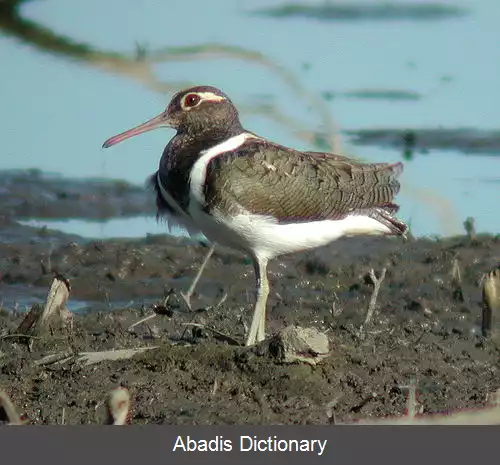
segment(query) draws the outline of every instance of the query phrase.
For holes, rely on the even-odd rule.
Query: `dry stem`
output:
[[[17,411],[9,396],[2,390],[0,390],[0,406],[4,411],[9,421],[9,425],[23,425],[24,423]]]
[[[363,336],[364,327],[369,324],[373,317],[376,306],[378,296],[381,286],[386,274],[387,269],[385,266],[382,270],[379,278],[377,278],[373,269],[370,270],[369,275],[374,287],[370,300],[368,307],[367,312],[365,319],[363,323],[360,327],[357,334],[358,338]]]

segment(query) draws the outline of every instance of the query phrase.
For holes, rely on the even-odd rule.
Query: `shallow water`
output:
[[[82,219],[60,220],[38,219],[32,219],[24,221],[20,221],[21,224],[38,228],[44,228],[55,229],[70,234],[77,234],[89,239],[129,238],[142,237],[151,234],[164,234],[166,230],[164,224],[156,222],[155,218],[137,217],[119,218],[101,222]],[[170,230],[171,235],[183,235],[183,231],[179,230]]]
[[[191,51],[171,48],[166,61],[158,60],[151,70],[165,87],[159,92],[136,78],[104,68],[60,50],[42,53],[41,49],[19,41],[19,37],[0,25],[0,53],[3,67],[0,84],[4,90],[0,121],[3,130],[0,169],[37,168],[70,176],[110,177],[123,179],[142,186],[145,178],[155,170],[164,145],[172,134],[167,130],[144,135],[106,151],[101,149],[103,140],[160,112],[175,89],[191,83],[209,83],[224,89],[241,109],[242,119],[248,128],[279,142],[299,148],[324,148],[324,140],[316,134],[331,133],[333,121],[341,130],[341,151],[366,160],[393,161],[403,158],[404,148],[374,141],[367,145],[352,145],[350,132],[368,129],[400,129],[405,130],[469,128],[486,131],[495,129],[500,118],[500,90],[497,84],[500,62],[490,59],[500,36],[497,23],[499,8],[497,0],[452,3],[467,12],[462,15],[420,14],[416,16],[364,15],[362,20],[351,14],[328,22],[302,16],[280,18],[253,14],[257,10],[279,7],[283,2],[268,0],[235,2],[216,0],[206,5],[191,1],[176,3],[89,0],[70,7],[63,0],[29,1],[21,9],[22,16],[98,50],[151,57],[157,48],[193,46]],[[498,149],[470,155],[461,142],[451,137],[445,150],[430,143],[426,155],[417,150],[406,163],[400,200],[402,218],[410,222],[414,235],[453,234],[463,230],[462,223],[467,216],[475,217],[477,231],[500,231],[500,216],[495,215],[499,184],[482,180],[500,175]],[[120,219],[102,226],[74,220],[57,227],[87,236],[123,235]],[[140,216],[126,221],[126,230],[138,235],[161,230],[151,219]],[[393,89],[401,95],[416,95],[420,98],[370,98]],[[206,53],[207,43],[240,48],[231,51]],[[191,54],[195,51],[205,51],[204,59]],[[349,1],[351,12],[357,8]],[[400,5],[420,3],[405,1]]]

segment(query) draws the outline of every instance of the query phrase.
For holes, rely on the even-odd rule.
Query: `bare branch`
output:
[[[365,327],[371,320],[373,316],[374,310],[375,310],[378,296],[381,286],[386,274],[387,268],[384,267],[382,270],[379,278],[376,277],[374,269],[370,270],[369,276],[373,283],[374,287],[368,308],[367,314],[364,323]]]
[[[76,361],[85,365],[90,365],[98,363],[104,361],[111,361],[122,360],[131,358],[136,355],[144,352],[150,350],[156,349],[160,346],[146,346],[148,347],[143,347],[131,349],[112,350],[95,352],[80,352],[77,356]]]
[[[194,327],[203,329],[213,333],[215,337],[229,343],[230,344],[239,346],[244,345],[240,341],[215,329],[204,324],[191,322],[186,322],[188,323],[184,323],[184,326],[189,327]]]

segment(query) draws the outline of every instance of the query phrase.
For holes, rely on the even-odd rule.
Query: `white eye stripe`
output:
[[[226,99],[221,96],[211,92],[193,92],[188,94],[182,98],[181,103],[181,107],[185,110],[189,111],[189,110],[198,106],[204,101],[221,101]],[[200,99],[195,105],[191,106],[186,105],[186,98],[192,95],[197,95]]]
[[[205,100],[218,101],[225,100],[225,98],[221,96],[211,92],[200,92],[196,94],[202,99],[200,100]]]

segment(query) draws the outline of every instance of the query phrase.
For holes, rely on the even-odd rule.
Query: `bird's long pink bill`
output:
[[[170,127],[164,113],[161,114],[137,126],[112,137],[105,141],[102,147],[105,148],[115,145],[127,139],[146,132],[156,129],[160,127]]]

